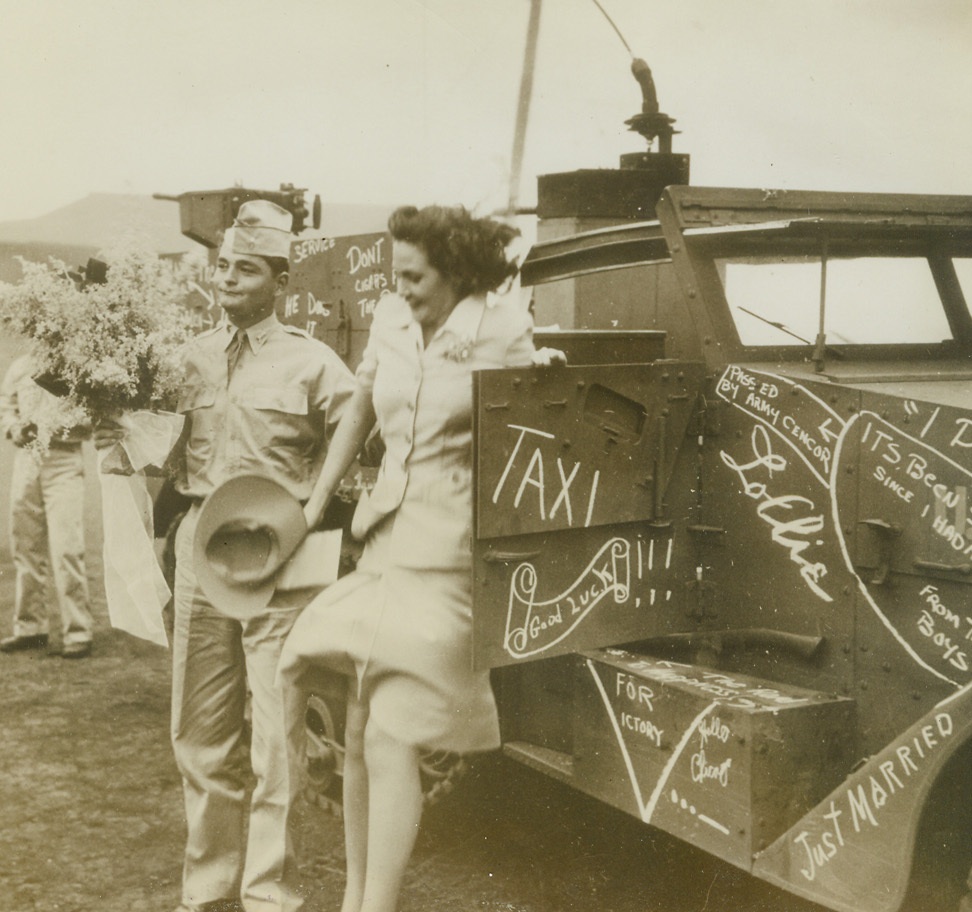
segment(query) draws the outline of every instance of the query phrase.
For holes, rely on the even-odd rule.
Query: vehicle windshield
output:
[[[928,260],[923,257],[891,257],[827,258],[825,271],[820,256],[724,257],[716,261],[728,304],[743,346],[813,345],[820,329],[822,275],[826,275],[824,328],[828,345],[936,344],[954,338]],[[972,259],[953,259],[966,302],[972,300]]]
[[[972,257],[957,257],[952,260],[954,265],[966,304],[972,313]]]

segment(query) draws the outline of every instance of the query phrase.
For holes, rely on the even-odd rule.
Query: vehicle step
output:
[[[506,755],[526,765],[561,781],[568,782],[572,780],[574,763],[573,758],[570,754],[524,741],[511,741],[503,744],[503,750]]]
[[[852,699],[700,666],[661,660],[614,648],[581,653],[575,695],[573,785],[747,870],[755,853],[762,850],[832,790],[850,770],[856,759],[853,738],[856,704]]]

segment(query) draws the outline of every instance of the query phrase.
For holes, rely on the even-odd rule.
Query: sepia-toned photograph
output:
[[[0,0],[6,50],[0,62],[0,806],[0,912],[972,912],[972,8],[962,0],[489,0],[177,0],[156,4],[103,0]]]

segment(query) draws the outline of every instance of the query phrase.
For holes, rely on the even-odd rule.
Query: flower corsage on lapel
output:
[[[445,351],[444,355],[446,359],[459,363],[463,363],[469,358],[473,348],[474,342],[473,338],[468,335],[461,335],[453,338],[450,342]]]
[[[442,330],[442,341],[444,345],[443,358],[461,364],[467,362],[473,355],[484,313],[488,305],[482,296],[469,296],[458,303],[449,316]]]

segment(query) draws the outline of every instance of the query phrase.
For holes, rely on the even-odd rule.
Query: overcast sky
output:
[[[505,204],[530,0],[0,0],[5,48],[0,63],[0,220],[38,216],[95,191],[148,194],[243,185],[272,189],[287,180],[338,203],[463,203],[485,211]],[[662,109],[678,120],[674,151],[691,153],[693,184],[972,194],[972,1],[952,0],[601,0],[634,52],[652,66]],[[532,204],[537,173],[617,166],[618,156],[644,147],[622,122],[640,109],[640,92],[629,71],[630,54],[592,0],[543,0],[534,89],[519,198]]]

